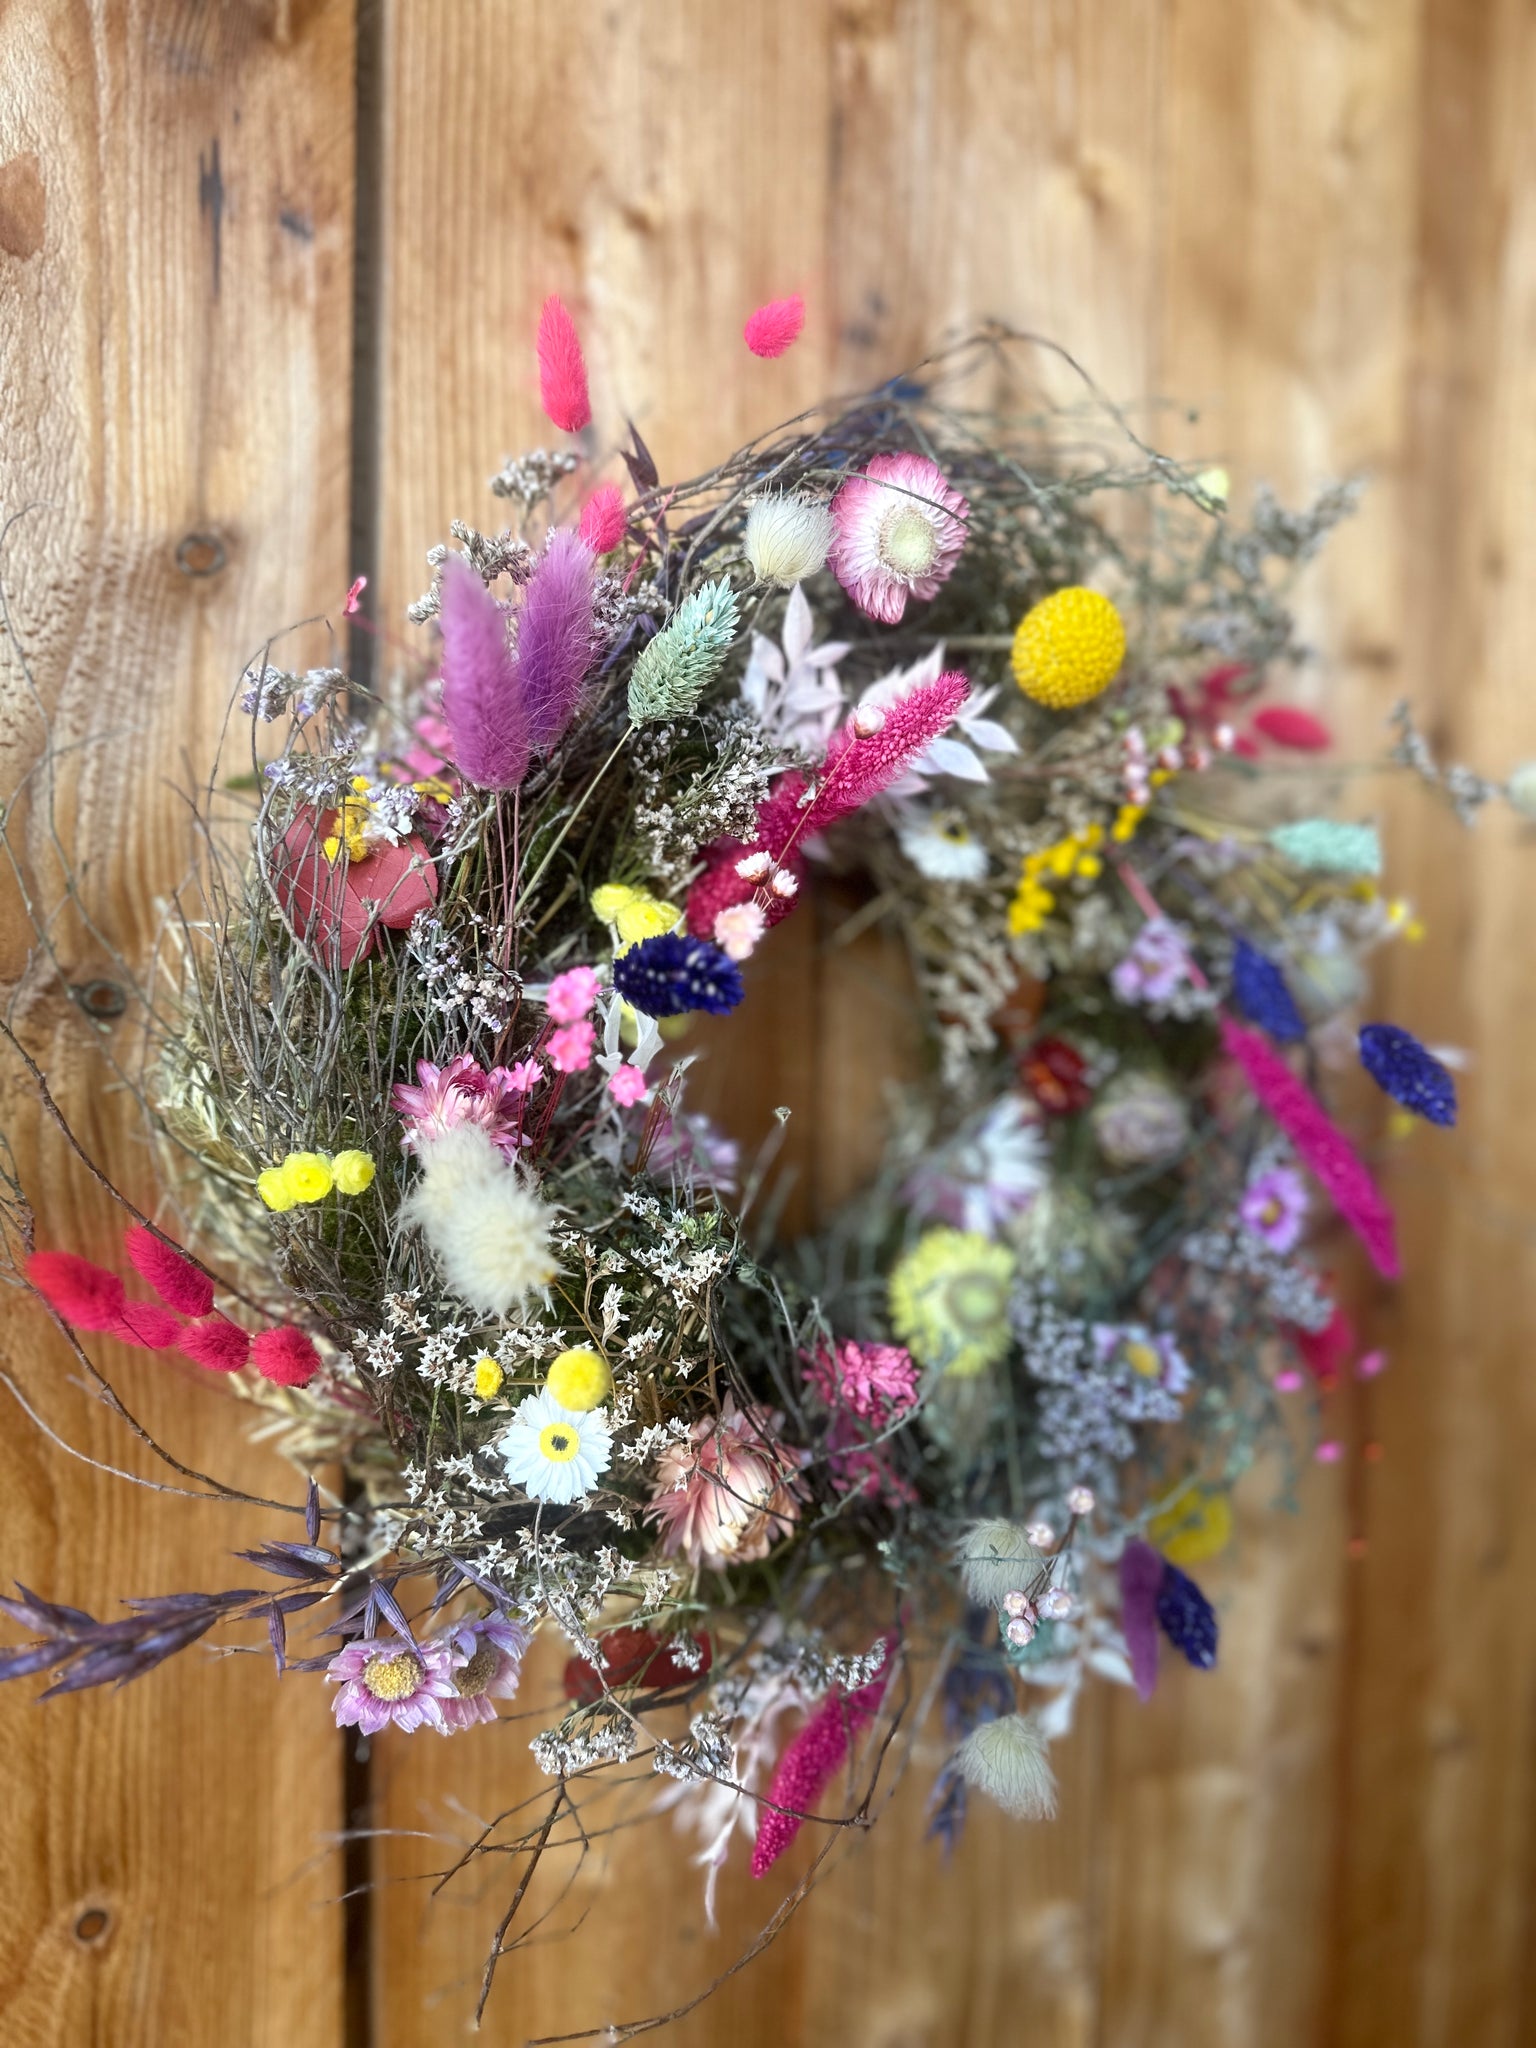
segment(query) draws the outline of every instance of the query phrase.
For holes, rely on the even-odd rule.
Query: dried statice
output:
[[[708,708],[688,727],[666,721],[642,728],[632,747],[641,791],[634,815],[635,828],[660,886],[680,889],[696,865],[698,849],[718,839],[750,839],[758,812],[782,759],[744,704],[732,703]]]
[[[1472,824],[1480,810],[1500,792],[1500,785],[1462,764],[1439,765],[1429,742],[1416,725],[1410,704],[1406,699],[1397,702],[1388,718],[1397,735],[1390,758],[1407,767],[1429,786],[1443,791],[1462,825]]]
[[[407,618],[420,625],[441,614],[441,568],[451,552],[457,552],[476,571],[487,586],[505,574],[515,586],[527,583],[539,558],[529,543],[505,529],[494,537],[485,535],[461,520],[450,521],[450,534],[459,545],[456,551],[441,542],[428,551],[427,559],[434,572],[432,585],[422,597],[406,607]]]
[[[677,1745],[660,1738],[651,1757],[654,1772],[683,1781],[731,1779],[734,1759],[734,1750],[728,1723],[716,1713],[707,1712],[692,1718],[688,1737]]]
[[[241,710],[266,724],[288,715],[299,726],[315,715],[329,696],[345,689],[347,680],[343,671],[333,667],[312,668],[301,673],[282,669],[269,664],[253,664],[242,676]]]
[[[488,487],[494,496],[516,502],[525,517],[551,494],[558,483],[578,469],[581,457],[571,449],[554,452],[534,448],[516,457],[507,456],[498,472],[488,480]]]

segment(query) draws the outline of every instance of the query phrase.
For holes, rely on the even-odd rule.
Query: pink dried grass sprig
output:
[[[461,558],[451,554],[444,562],[441,580],[442,684],[443,713],[451,734],[454,763],[469,781],[484,789],[514,789],[526,774],[532,751],[532,739],[508,643],[506,615],[473,569]]]
[[[251,1334],[220,1314],[212,1314],[196,1322],[183,1326],[176,1339],[176,1348],[205,1370],[229,1373],[242,1369],[250,1358]]]
[[[761,1878],[794,1842],[807,1815],[845,1761],[855,1738],[875,1719],[885,1695],[891,1672],[892,1640],[883,1638],[884,1662],[874,1678],[848,1695],[834,1691],[786,1748],[777,1765],[758,1827],[751,1864],[753,1878]]]
[[[213,1308],[214,1284],[212,1278],[195,1265],[182,1253],[143,1225],[132,1225],[125,1234],[125,1244],[130,1262],[167,1305],[194,1319],[204,1316]]]
[[[805,303],[802,295],[795,294],[768,302],[757,308],[746,321],[743,332],[746,343],[752,353],[760,358],[771,359],[783,355],[799,337],[805,324]]]
[[[1300,1158],[1327,1193],[1341,1217],[1357,1235],[1376,1269],[1386,1278],[1397,1278],[1401,1271],[1391,1210],[1351,1144],[1314,1096],[1262,1037],[1223,1016],[1219,1022],[1224,1049],[1240,1066],[1263,1107],[1292,1142]]]
[[[258,1332],[252,1343],[252,1357],[258,1371],[275,1384],[293,1387],[304,1387],[318,1370],[321,1362],[315,1346],[305,1333],[291,1326],[279,1326]]]
[[[602,556],[618,546],[625,530],[626,516],[622,494],[616,485],[608,483],[598,486],[583,508],[580,517],[580,536],[595,556]]]
[[[563,431],[577,434],[592,418],[586,366],[574,322],[558,295],[550,295],[541,309],[537,338],[541,404],[550,420]]]

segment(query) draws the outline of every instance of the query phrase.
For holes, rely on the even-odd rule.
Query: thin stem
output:
[[[535,888],[601,780],[638,729],[638,724],[632,722],[578,799],[570,814],[532,876],[522,887],[522,894],[525,900]]]

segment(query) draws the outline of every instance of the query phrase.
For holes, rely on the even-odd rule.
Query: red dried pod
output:
[[[1040,1106],[1050,1114],[1065,1115],[1084,1109],[1091,1100],[1091,1090],[1087,1081],[1087,1063],[1068,1042],[1056,1037],[1047,1037],[1036,1042],[1022,1057],[1019,1066],[1021,1080]]]
[[[1252,721],[1254,728],[1266,738],[1279,745],[1302,751],[1321,751],[1332,745],[1332,732],[1322,721],[1306,711],[1291,706],[1271,706],[1257,712]]]
[[[711,1669],[712,1649],[708,1636],[692,1636],[687,1639],[698,1652],[698,1661],[691,1668],[674,1655],[678,1637],[660,1638],[640,1627],[618,1627],[599,1636],[606,1668],[601,1674],[586,1658],[572,1657],[565,1666],[563,1681],[566,1695],[580,1705],[590,1705],[601,1697],[606,1686],[610,1691],[636,1682],[645,1691],[664,1691],[691,1684]]]
[[[1327,1388],[1335,1385],[1344,1366],[1354,1353],[1356,1340],[1352,1322],[1343,1308],[1336,1305],[1330,1322],[1320,1331],[1312,1332],[1293,1325],[1287,1333],[1296,1351],[1320,1387]]]

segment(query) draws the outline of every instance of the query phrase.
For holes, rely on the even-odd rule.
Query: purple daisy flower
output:
[[[449,1732],[498,1719],[492,1700],[513,1697],[518,1689],[522,1660],[531,1639],[529,1631],[512,1621],[494,1616],[465,1622],[447,1631],[437,1642],[448,1649],[452,1663],[451,1676],[454,1696],[444,1702],[441,1711]]]
[[[366,1735],[376,1735],[391,1723],[409,1732],[426,1725],[447,1734],[443,1703],[457,1698],[448,1644],[432,1640],[415,1647],[403,1639],[369,1640],[348,1644],[331,1659],[326,1672],[327,1680],[341,1686],[332,1706],[338,1726],[356,1726]]]
[[[1301,1176],[1294,1168],[1281,1166],[1270,1169],[1256,1176],[1246,1189],[1239,1206],[1239,1218],[1245,1228],[1260,1239],[1270,1250],[1283,1254],[1291,1252],[1300,1240],[1308,1208],[1307,1191]]]

